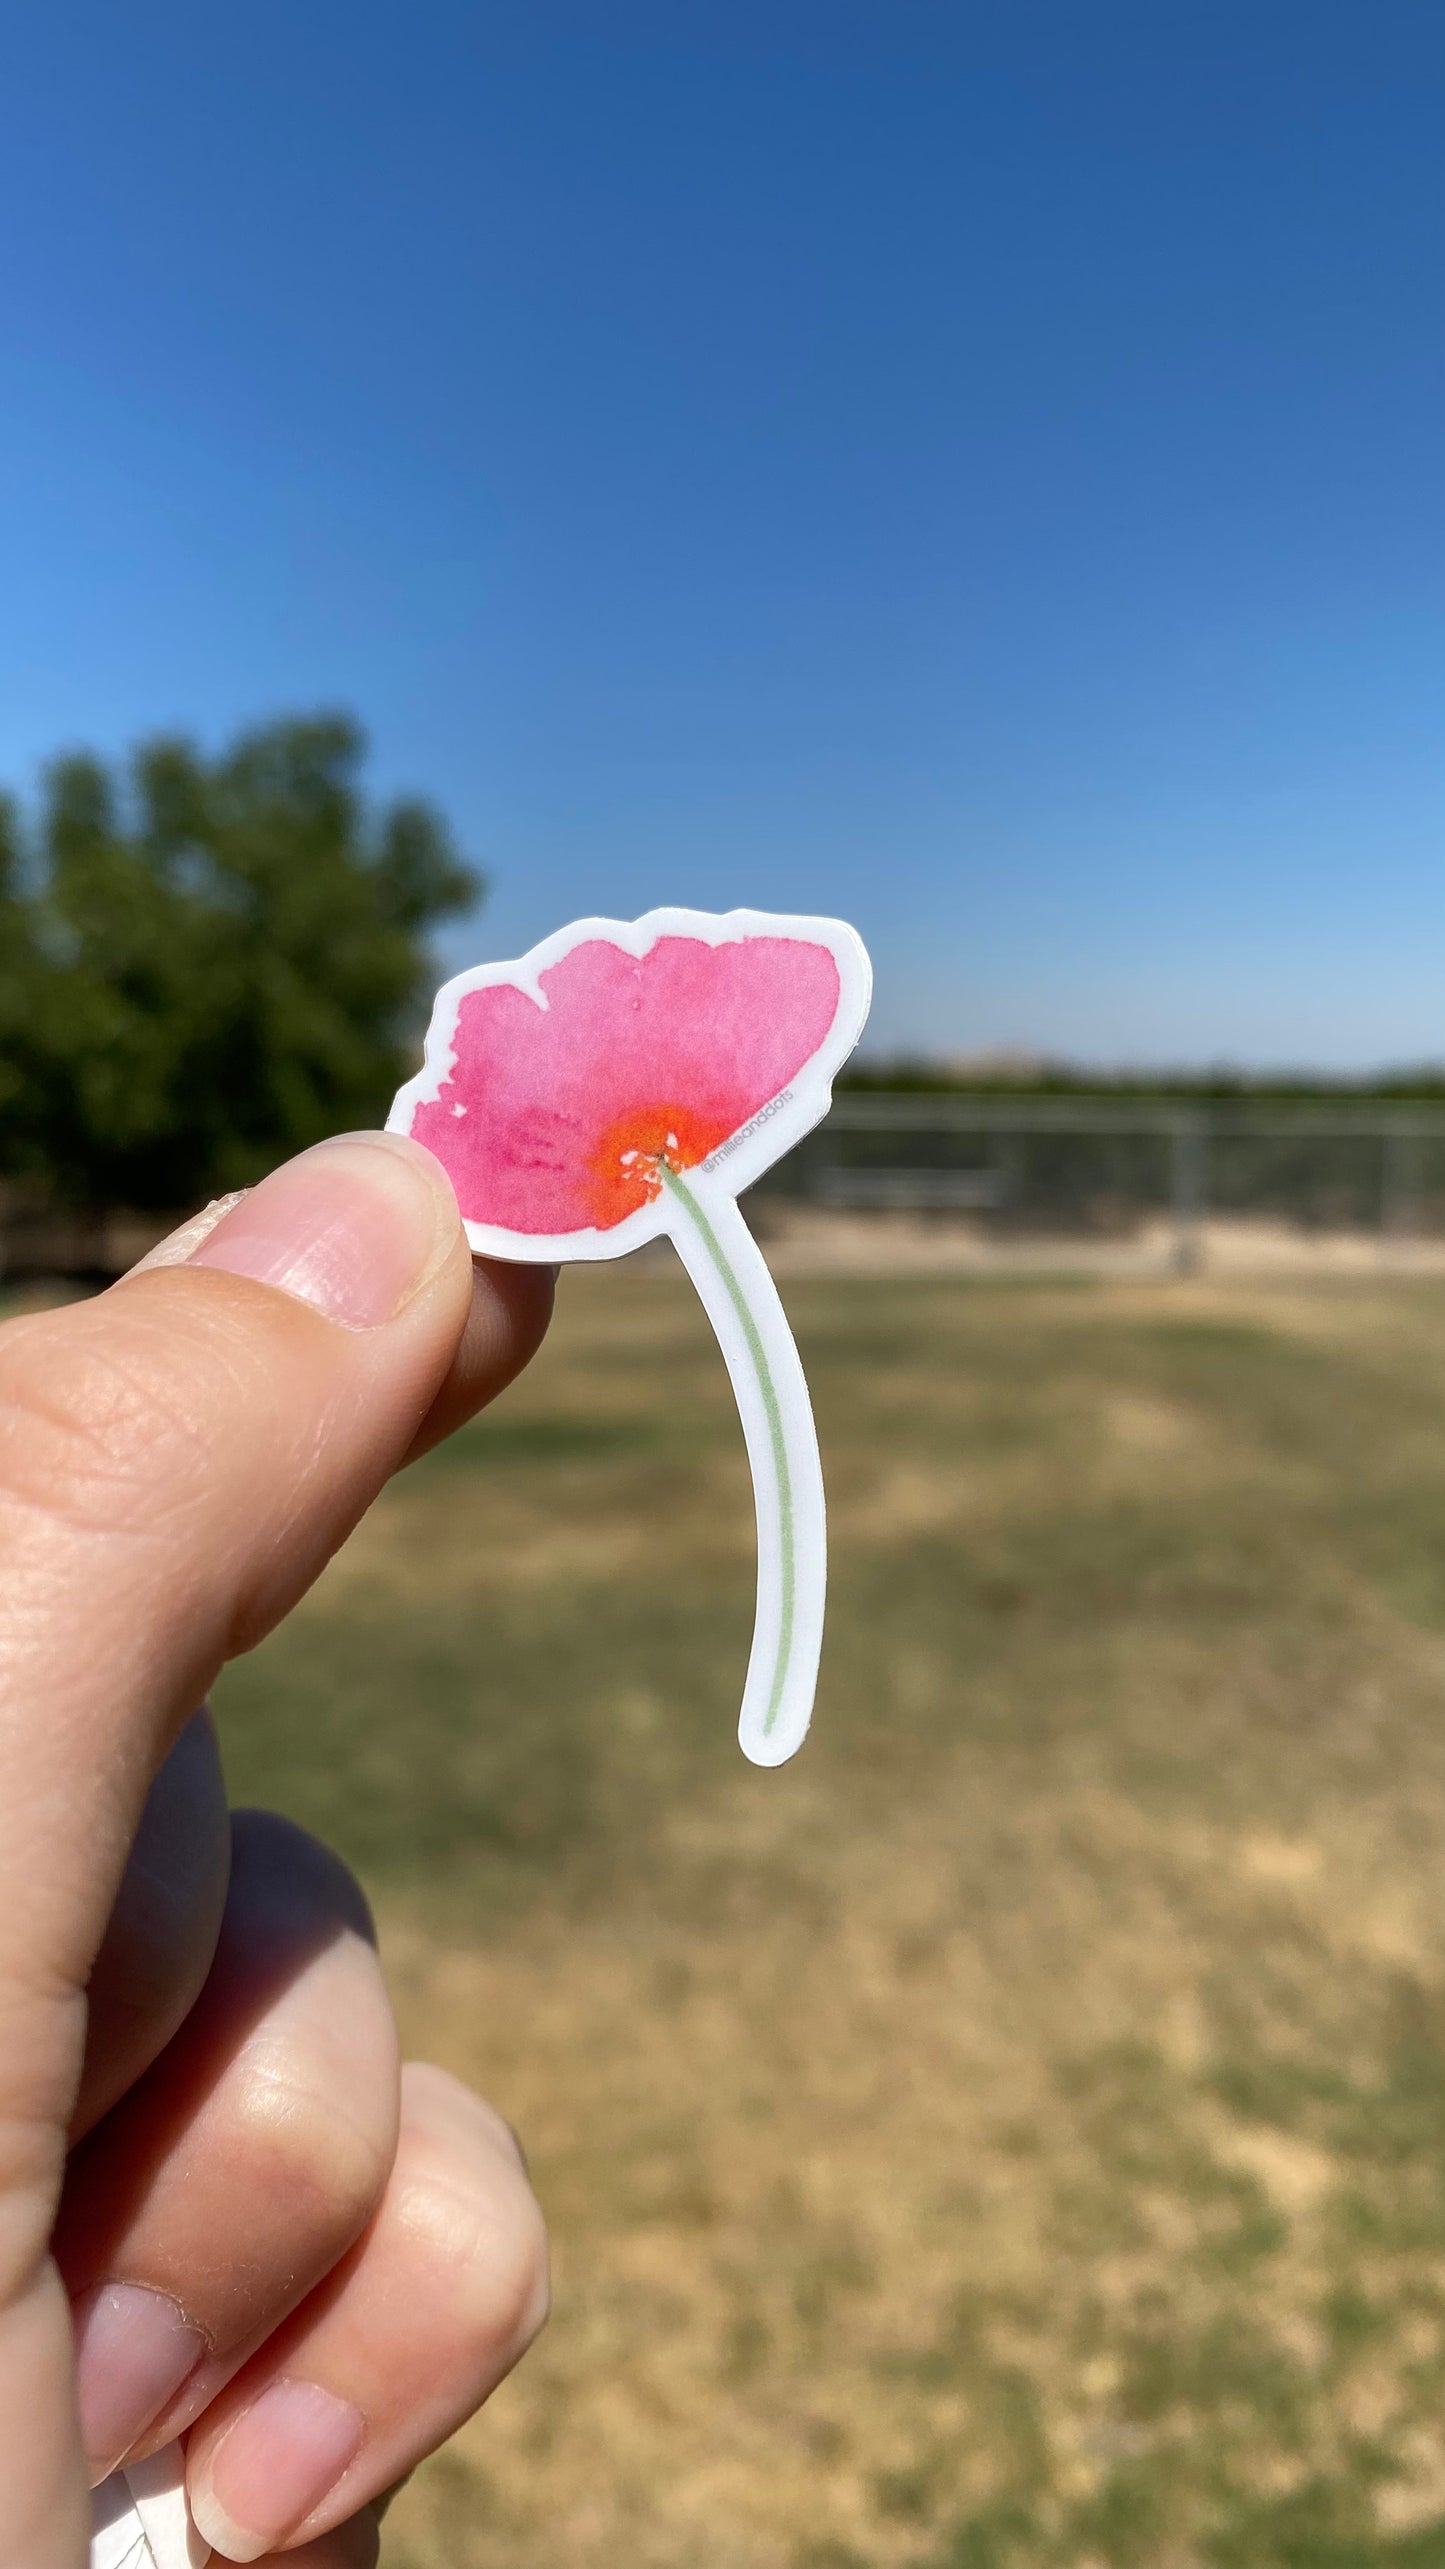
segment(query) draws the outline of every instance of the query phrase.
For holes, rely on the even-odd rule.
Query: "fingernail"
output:
[[[126,1272],[129,1277],[160,1267],[174,1266],[190,1262],[201,1244],[220,1222],[242,1199],[242,1191],[234,1191],[211,1202],[162,1239]]]
[[[205,2351],[203,2334],[186,2320],[177,2303],[161,2293],[125,2283],[108,2283],[98,2288],[76,2313],[76,2389],[83,2445],[97,2480],[113,2469],[176,2394]]]
[[[356,2407],[316,2384],[285,2378],[273,2382],[224,2434],[188,2484],[189,2505],[199,2533],[227,2559],[242,2563],[256,2560],[298,2529],[330,2493],[361,2447],[365,2422]]]
[[[277,1170],[236,1202],[192,1252],[187,1264],[219,1270],[280,1288],[348,1329],[369,1329],[393,1318],[434,1271],[456,1236],[459,1216],[445,1174],[423,1149],[400,1136],[369,1132],[322,1143]]]

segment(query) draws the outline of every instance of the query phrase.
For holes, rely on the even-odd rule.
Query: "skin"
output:
[[[294,1605],[390,1474],[488,1401],[529,1359],[551,1312],[549,1272],[472,1262],[446,1178],[415,1145],[371,1136],[328,1147],[327,1185],[383,1178],[412,1226],[393,1311],[340,1321],[291,1288],[226,1269],[224,1207],[98,1299],[0,1330],[0,2569],[84,2569],[92,2476],[77,2422],[72,2323],[115,2280],[167,2295],[198,2336],[199,2363],[129,2451],[134,2460],[185,2430],[192,2492],[224,2491],[251,2412],[274,2381],[318,2383],[359,2418],[361,2443],[332,2488],[264,2554],[313,2569],[365,2569],[376,2558],[376,2502],[484,2399],[540,2327],[547,2301],[545,2236],[515,2139],[500,2118],[440,2070],[401,2065],[363,1895],[334,1856],[275,1815],[228,1812],[203,1697],[225,1659],[251,1646]]]

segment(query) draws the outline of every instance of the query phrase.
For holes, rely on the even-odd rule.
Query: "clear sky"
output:
[[[511,953],[579,911],[630,915],[656,901],[840,910],[863,928],[881,966],[877,1038],[965,1051],[1005,1042],[1111,1060],[1371,1061],[1445,1055],[1445,615],[1442,611],[1445,9],[1429,0],[509,0],[254,0],[225,9],[183,0],[50,0],[7,15],[0,197],[0,776],[23,787],[54,748],[181,726],[212,742],[268,711],[343,703],[371,728],[376,783],[435,795],[497,888],[460,952]]]

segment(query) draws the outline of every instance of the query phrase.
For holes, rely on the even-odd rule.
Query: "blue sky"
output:
[[[496,887],[463,952],[511,953],[578,911],[630,914],[658,900],[840,910],[863,928],[880,966],[876,1040],[966,1051],[1007,1042],[1106,1060],[1374,1061],[1445,1055],[1445,619],[1441,594],[1444,16],[1436,0],[767,0],[528,0],[521,6],[250,0],[244,10],[52,0],[9,19],[0,184],[0,776],[23,787],[54,748],[181,726],[211,742],[273,709],[348,704],[372,731],[376,785],[431,792]]]

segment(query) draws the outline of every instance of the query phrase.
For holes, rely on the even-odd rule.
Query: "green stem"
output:
[[[796,1550],[793,1494],[782,1408],[761,1335],[751,1305],[714,1226],[696,1195],[678,1174],[659,1159],[658,1172],[666,1188],[681,1201],[712,1260],[736,1314],[755,1369],[767,1426],[778,1492],[780,1556],[780,1612],[777,1659],[762,1728],[764,1737],[772,1733],[783,1697],[792,1649],[796,1598]]]

